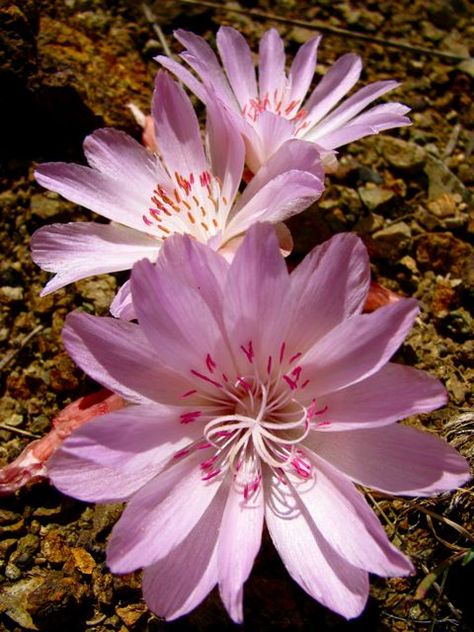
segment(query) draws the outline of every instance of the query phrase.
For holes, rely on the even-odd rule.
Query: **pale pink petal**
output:
[[[309,396],[319,397],[358,382],[374,374],[384,365],[403,342],[418,313],[417,302],[413,299],[403,299],[397,303],[385,306],[372,313],[352,316],[333,329],[310,350],[300,362],[302,369],[302,379],[309,380],[305,393]]]
[[[323,118],[355,84],[359,79],[362,68],[362,61],[356,54],[346,54],[340,57],[324,76],[318,84],[304,105],[304,109],[307,113],[308,119],[314,124]]]
[[[153,59],[161,64],[164,68],[176,76],[177,79],[181,82],[204,103],[206,103],[208,94],[202,83],[186,68],[180,63],[164,55],[159,55]]]
[[[312,519],[298,495],[290,485],[285,485],[274,476],[266,491],[265,520],[274,544],[292,578],[310,595],[319,602],[348,619],[358,616],[364,609],[369,594],[368,573],[355,567],[337,553],[335,549],[326,541]]]
[[[345,560],[356,567],[385,577],[406,575],[414,570],[410,561],[391,544],[382,526],[363,496],[347,478],[316,456],[312,456],[315,477],[305,481],[295,475],[289,476],[294,492],[298,495],[306,510],[324,539]]]
[[[135,309],[133,304],[130,286],[130,280],[127,280],[119,289],[110,306],[110,314],[116,318],[121,318],[127,320],[132,320],[136,319]]]
[[[358,114],[370,103],[387,92],[392,90],[400,84],[392,80],[375,82],[360,89],[354,94],[348,98],[338,107],[326,117],[317,125],[312,127],[305,137],[309,140],[317,140],[340,127]]]
[[[240,206],[240,199],[238,213],[233,217],[225,231],[224,236],[225,241],[229,240],[248,230],[250,226],[257,222],[264,222],[279,223],[304,210],[320,197],[324,189],[324,185],[320,179],[308,172],[292,170],[277,176],[261,188],[244,206]]]
[[[260,41],[259,48],[259,66],[258,70],[259,90],[260,99],[263,100],[266,95],[272,100],[277,93],[279,93],[276,100],[281,99],[286,88],[285,59],[284,45],[281,37],[276,29],[273,28],[266,31]]]
[[[330,463],[357,483],[392,494],[399,494],[411,496],[432,495],[461,486],[470,479],[469,464],[456,450],[435,436],[400,424],[380,428],[333,433],[331,432],[318,433],[317,450],[318,455]]]
[[[316,247],[291,274],[291,294],[294,307],[290,336],[288,341],[291,348],[302,352],[307,350],[319,339],[344,320],[354,314],[361,312],[366,300],[370,279],[370,271],[367,251],[361,240],[354,234],[347,233],[337,235],[320,246]]]
[[[53,456],[48,463],[48,473],[55,487],[64,493],[86,501],[92,501],[98,503],[111,503],[127,501],[137,490],[147,483],[153,473],[148,469],[124,474],[112,468],[105,467],[96,463],[76,457],[73,453],[65,452],[60,449]]]
[[[251,56],[251,52],[245,39],[241,33],[231,27],[223,27],[219,29],[217,33],[216,40],[220,56],[230,84],[242,108],[249,103],[250,99],[258,97],[257,86],[254,67]]]
[[[191,32],[179,29],[174,32],[176,39],[187,49],[179,55],[191,66],[191,67],[203,81],[206,84],[211,86],[216,93],[225,103],[231,107],[237,107],[237,103],[236,98],[231,89],[215,53],[206,41],[201,37]]]
[[[200,133],[199,123],[192,104],[182,88],[164,71],[158,71],[152,105],[152,111],[155,121],[155,128],[157,139],[157,143],[165,163],[172,177],[176,172],[187,178],[192,173],[195,178],[208,169],[208,164],[205,156]]]
[[[143,580],[143,595],[150,609],[158,615],[168,620],[172,620],[188,613],[204,599],[217,582],[217,543],[226,495],[226,488],[223,486],[196,525],[185,539],[162,560],[144,569]]]
[[[163,269],[159,266],[154,266],[144,259],[134,267],[131,278],[131,286],[134,305],[141,328],[156,351],[161,362],[170,367],[183,376],[192,379],[195,371],[207,373],[208,355],[216,362],[222,355],[226,356],[226,349],[222,342],[222,335],[218,324],[213,315],[213,311],[221,313],[222,297],[218,287],[203,289],[207,299],[217,301],[212,310],[204,299],[199,290],[186,283],[181,283],[170,273],[169,268]],[[207,278],[212,278],[212,270]],[[209,381],[208,386],[214,388]]]
[[[165,243],[161,251],[157,266],[166,274],[170,275],[171,269],[173,278],[177,283],[186,285],[197,292],[206,303],[217,321],[220,322],[222,313],[222,294],[226,284],[229,265],[221,255],[208,247],[187,236],[180,237],[172,236]]]
[[[318,409],[328,408],[321,420],[330,423],[322,425],[321,430],[336,431],[355,430],[390,424],[412,415],[429,412],[446,404],[447,400],[447,393],[441,382],[425,372],[409,367],[392,363],[388,363],[372,376],[353,385],[317,399]],[[315,446],[319,438],[319,433],[314,436]]]
[[[261,542],[264,512],[263,493],[261,486],[249,498],[245,499],[242,490],[237,486],[240,481],[236,480],[230,488],[220,531],[218,546],[218,578],[220,595],[224,604],[232,619],[237,623],[243,623],[243,586],[250,573]]]
[[[286,173],[291,170],[295,170],[303,172],[308,172],[317,177],[323,184],[324,178],[324,171],[321,165],[320,154],[317,147],[312,143],[295,139],[290,139],[281,146],[265,163],[258,171],[247,185],[245,189],[235,205],[233,211],[233,215],[238,214],[263,187],[277,177]],[[266,114],[270,114],[271,119],[279,118],[269,113],[263,113],[260,118],[267,118]]]
[[[213,175],[221,180],[221,197],[220,204],[223,205],[227,202],[229,209],[237,193],[241,181],[245,158],[245,146],[238,128],[233,124],[222,105],[214,99],[209,101],[207,108],[207,131],[212,171]]]
[[[190,533],[197,524],[209,506],[222,484],[216,479],[206,481],[202,480],[202,472],[198,462],[207,458],[205,454],[198,453],[182,459],[152,480],[133,496],[112,532],[107,551],[107,562],[112,572],[124,573],[153,564],[169,555]]]
[[[137,191],[138,195],[143,190],[150,191],[158,181],[166,182],[170,179],[154,155],[147,151],[144,146],[122,131],[111,128],[104,128],[96,131],[87,137],[84,142],[84,152],[90,166],[107,176],[120,182],[127,182],[129,188]]]
[[[265,111],[259,115],[253,127],[258,137],[258,146],[254,144],[252,148],[255,155],[253,162],[247,157],[248,166],[257,174],[261,166],[266,164],[285,141],[293,138],[294,134],[294,123],[279,115],[269,111]],[[287,170],[292,167],[291,162],[288,160]]]
[[[166,404],[174,404],[181,400],[181,396],[191,388],[189,380],[167,368],[162,367],[158,360],[158,350],[151,347],[149,342],[138,325],[111,318],[89,316],[83,313],[73,313],[68,315],[63,332],[63,342],[68,352],[81,369],[100,384],[120,395],[128,401],[136,403],[147,403],[157,401]]]
[[[290,69],[289,76],[289,96],[286,101],[292,102],[295,101],[299,104],[304,98],[313,80],[316,62],[317,50],[322,37],[320,35],[309,40],[298,49]]]
[[[269,350],[279,347],[284,340],[288,325],[288,316],[291,311],[289,296],[290,281],[285,262],[279,251],[278,239],[273,228],[267,224],[256,224],[250,228],[243,243],[237,252],[230,267],[224,304],[224,316],[230,340],[241,363],[247,370],[252,370],[249,366],[255,361],[263,362],[262,370],[265,369]]]
[[[394,102],[385,103],[372,107],[350,121],[350,125],[369,125],[378,131],[411,124],[410,119],[404,115],[410,111],[410,108],[402,104]]]
[[[180,424],[183,408],[163,405],[155,403],[147,405],[133,405],[90,421],[75,431],[63,444],[61,450],[85,461],[90,461],[125,474],[149,470],[150,478],[161,470],[174,453],[178,452],[196,440],[203,431],[194,424]],[[87,494],[87,491],[76,490],[78,494]]]
[[[109,219],[146,233],[146,226],[142,220],[142,210],[148,208],[153,189],[157,182],[150,177],[148,188],[139,188],[132,186],[129,180],[116,180],[93,169],[81,165],[62,163],[45,163],[38,166],[35,171],[35,176],[38,183],[47,189],[58,193],[69,200],[93,211]]]
[[[145,257],[155,261],[160,247],[160,242],[150,236],[123,226],[90,222],[77,222],[64,224],[52,224],[41,228],[34,233],[31,239],[32,260],[44,270],[56,273],[41,292],[41,297],[74,281],[98,274],[130,269],[135,262]]]

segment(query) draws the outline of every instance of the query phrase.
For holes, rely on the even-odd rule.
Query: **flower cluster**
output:
[[[346,55],[337,61],[305,101],[313,76],[319,37],[301,47],[286,76],[283,43],[274,29],[261,38],[257,82],[248,44],[236,30],[223,26],[216,36],[224,71],[210,46],[199,36],[179,30],[176,35],[185,48],[181,56],[194,72],[163,56],[158,59],[205,103],[207,115],[204,143],[190,99],[163,69],[158,73],[153,101],[153,151],[113,129],[98,130],[83,143],[89,167],[59,163],[39,165],[35,176],[41,185],[112,220],[109,224],[91,222],[58,224],[41,228],[32,238],[33,260],[55,275],[42,292],[46,294],[88,275],[132,269],[130,280],[120,289],[107,318],[75,313],[69,315],[62,335],[67,352],[86,373],[113,393],[119,409],[82,424],[53,455],[47,466],[50,478],[61,491],[86,501],[128,503],[108,542],[107,563],[114,573],[144,569],[143,594],[152,611],[171,620],[192,610],[217,584],[223,602],[234,622],[243,620],[243,588],[259,550],[264,522],[289,573],[313,598],[349,619],[359,615],[367,600],[369,571],[385,577],[411,574],[413,564],[393,546],[356,484],[393,494],[430,495],[464,484],[470,474],[465,459],[441,440],[397,422],[410,415],[427,412],[445,404],[447,395],[441,383],[423,372],[389,361],[415,322],[419,310],[414,299],[402,298],[364,314],[371,278],[366,248],[355,234],[340,234],[314,249],[290,275],[282,253],[291,249],[291,236],[282,222],[316,201],[324,190],[324,175],[337,147],[363,136],[408,123],[406,106],[394,103],[365,107],[396,85],[393,81],[376,82],[339,101],[355,84],[362,68],[358,56]],[[254,174],[246,186],[241,185],[245,166]]]

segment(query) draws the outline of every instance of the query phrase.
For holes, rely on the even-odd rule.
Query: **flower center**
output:
[[[228,210],[228,201],[221,193],[221,182],[208,171],[204,171],[197,177],[192,172],[186,177],[176,172],[171,179],[174,186],[167,187],[157,184],[150,199],[150,207],[147,213],[141,217],[149,232],[163,240],[173,233],[190,234],[200,241],[205,243],[223,227]]]
[[[326,409],[318,410],[314,399],[308,407],[299,401],[300,392],[308,386],[309,381],[304,379],[303,370],[297,363],[302,353],[287,354],[285,342],[281,345],[279,353],[268,357],[264,371],[258,368],[252,342],[240,347],[247,367],[246,375],[237,375],[233,380],[222,372],[208,353],[203,371],[191,370],[192,374],[205,389],[196,389],[185,393],[183,397],[195,396],[203,405],[203,409],[186,412],[181,415],[181,423],[192,423],[200,419],[204,424],[203,439],[190,446],[186,453],[196,449],[209,450],[212,455],[201,463],[204,481],[230,470],[241,487],[245,497],[255,492],[259,487],[262,476],[262,467],[267,466],[280,477],[288,467],[301,478],[311,477],[311,466],[301,445],[312,428],[321,423],[314,418],[325,413]],[[182,452],[175,456],[183,456]]]
[[[299,109],[301,104],[301,100],[294,99],[287,102],[286,90],[274,90],[273,93],[266,93],[262,98],[252,98],[242,107],[242,114],[250,123],[254,124],[261,113],[268,111],[295,122],[295,134],[297,134],[309,125],[305,120],[307,113],[304,109]]]

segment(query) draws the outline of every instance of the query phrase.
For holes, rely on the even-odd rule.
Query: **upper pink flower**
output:
[[[216,104],[209,101],[207,124],[208,153],[204,150],[197,118],[189,99],[181,88],[162,70],[158,75],[152,104],[157,141],[161,156],[151,153],[125,133],[112,129],[100,129],[85,139],[84,148],[90,167],[75,164],[53,163],[40,165],[36,171],[36,179],[43,186],[112,220],[111,224],[84,222],[51,225],[41,228],[33,235],[31,243],[33,260],[41,267],[56,274],[43,289],[43,295],[90,275],[129,269],[144,256],[155,262],[162,243],[173,233],[185,233],[215,248],[228,248],[230,242],[243,233],[256,221],[279,222],[304,209],[319,197],[323,190],[323,173],[317,149],[309,143],[299,141],[287,142],[236,200],[244,165],[244,145],[239,133]]]
[[[232,27],[221,27],[217,33],[217,46],[225,73],[212,49],[201,36],[179,29],[174,34],[185,49],[180,55],[196,73],[201,81],[180,64],[165,56],[159,56],[155,59],[176,75],[205,103],[209,103],[209,91],[205,88],[211,88],[226,107],[235,114],[235,122],[241,129],[247,144],[247,164],[254,173],[269,159],[285,140],[296,137],[317,143],[326,154],[326,164],[334,162],[334,149],[357,139],[388,129],[411,124],[405,115],[410,109],[399,103],[390,102],[366,109],[373,101],[399,85],[396,81],[379,81],[366,86],[336,106],[358,81],[362,68],[361,58],[354,54],[346,54],[339,58],[307,98],[307,93],[313,80],[317,50],[321,37],[312,38],[299,49],[287,75],[285,71],[284,43],[275,29],[268,30],[260,40],[258,71],[258,83],[249,47],[243,36]]]
[[[445,389],[434,377],[388,360],[403,341],[418,312],[414,299],[403,299],[369,314],[361,314],[369,286],[369,266],[366,250],[356,235],[340,234],[314,250],[290,276],[271,226],[258,224],[249,230],[231,264],[211,249],[186,236],[173,236],[163,247],[155,267],[145,260],[136,264],[131,275],[132,292],[139,324],[76,313],[68,317],[63,337],[68,352],[90,376],[132,403],[123,410],[89,422],[69,438],[49,463],[49,473],[57,488],[80,499],[101,502],[129,501],[109,540],[107,561],[113,572],[124,573],[144,566],[144,596],[152,611],[171,620],[192,610],[217,583],[224,603],[234,621],[242,621],[242,589],[260,546],[263,520],[291,576],[314,598],[349,619],[363,610],[368,594],[368,571],[387,577],[411,573],[413,565],[389,541],[380,523],[353,482],[389,493],[415,495],[431,494],[459,486],[469,477],[466,461],[452,448],[431,435],[394,423],[405,416],[429,411],[446,403]]]

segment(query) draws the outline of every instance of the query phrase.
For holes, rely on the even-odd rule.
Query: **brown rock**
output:
[[[147,606],[143,603],[138,603],[136,604],[131,604],[127,606],[123,607],[118,607],[115,609],[116,613],[120,618],[126,626],[130,628],[136,624],[143,615],[147,612]]]
[[[49,532],[42,538],[41,549],[42,554],[48,562],[55,564],[64,563],[69,557],[71,553],[70,548],[67,544],[65,537],[58,531],[54,530]]]
[[[418,262],[424,269],[428,269],[445,274],[449,271],[454,277],[461,278],[466,258],[470,256],[471,252],[470,246],[466,243],[456,238],[450,233],[427,233],[417,238],[416,253],[416,257]]]
[[[399,258],[401,254],[408,246],[411,240],[411,231],[409,226],[404,222],[397,222],[385,228],[376,232],[372,236],[373,244],[377,255],[388,258]]]
[[[78,570],[82,573],[87,575],[91,575],[96,566],[96,563],[94,559],[84,548],[80,547],[73,547],[71,551],[75,567]]]
[[[381,137],[377,142],[379,149],[389,164],[403,172],[408,173],[416,173],[422,168],[426,161],[427,155],[424,149],[414,143],[405,141],[399,139],[388,137]]]

